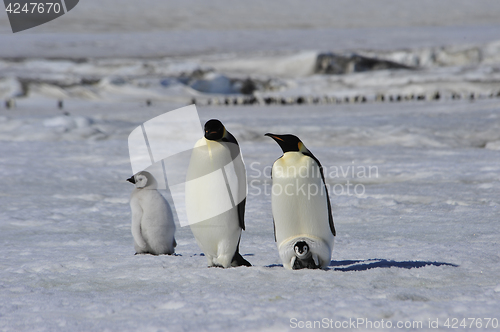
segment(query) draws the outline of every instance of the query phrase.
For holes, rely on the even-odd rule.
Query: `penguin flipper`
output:
[[[146,242],[142,236],[141,229],[141,223],[143,212],[142,208],[139,203],[137,199],[133,199],[130,204],[132,209],[132,224],[131,231],[135,242],[140,249],[145,250],[147,246]]]
[[[235,252],[235,253],[231,262],[231,265],[232,267],[245,266],[249,267],[252,266],[251,263],[250,263],[241,256],[239,252],[239,241]]]
[[[320,171],[321,176],[325,187],[326,196],[328,208],[329,224],[333,236],[336,236],[336,231],[334,225],[331,206],[328,190],[325,179],[322,165],[321,164],[317,158],[309,151],[302,154],[309,156],[318,164]]]
[[[245,230],[245,226],[244,217],[245,212],[246,198],[245,198],[237,205],[238,213],[239,225],[241,229]]]
[[[237,252],[236,252],[231,263],[232,268],[233,267],[244,266],[250,267],[253,265],[246,260]]]
[[[332,212],[331,205],[328,192],[325,184],[326,195],[328,207],[328,212],[330,229],[331,229],[333,236],[336,236],[336,231],[334,225]]]
[[[175,248],[177,245],[177,243],[174,237],[173,242],[173,247]]]
[[[319,267],[320,266],[319,259],[317,254],[313,254],[312,257],[315,264],[315,265]]]

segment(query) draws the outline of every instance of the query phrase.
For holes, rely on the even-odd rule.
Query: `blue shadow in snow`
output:
[[[367,260],[355,260],[333,261],[330,262],[329,266],[333,268],[334,271],[340,271],[344,272],[351,271],[364,271],[375,268],[388,268],[395,267],[407,269],[420,268],[426,266],[447,266],[458,267],[459,265],[443,262],[419,261],[397,261],[382,259],[371,259]]]

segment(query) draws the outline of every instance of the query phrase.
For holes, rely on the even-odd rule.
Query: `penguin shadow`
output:
[[[156,257],[163,256],[172,256],[170,257],[178,256],[182,256],[182,254],[175,253],[169,254],[157,254],[159,255],[148,253],[135,253],[134,256],[158,256]]]
[[[324,270],[329,270],[345,272],[352,271],[365,271],[370,269],[379,268],[388,268],[395,267],[407,269],[418,268],[429,266],[445,266],[458,267],[459,265],[443,262],[421,261],[397,261],[382,259],[369,259],[365,260],[353,260],[331,261],[328,268]],[[264,266],[268,268],[283,267],[283,264],[272,264]]]
[[[366,260],[351,260],[335,261],[331,261],[329,265],[329,270],[339,271],[343,272],[354,271],[364,271],[376,268],[389,268],[394,267],[406,269],[419,268],[427,266],[445,266],[458,267],[459,265],[444,262],[428,261],[398,261],[382,259],[368,259]]]

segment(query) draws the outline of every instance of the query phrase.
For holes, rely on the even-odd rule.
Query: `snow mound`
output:
[[[259,97],[290,98],[325,97],[351,98],[362,95],[366,101],[375,100],[379,94],[397,100],[404,98],[414,99],[418,96],[428,100],[438,92],[444,98],[465,98],[483,96],[500,96],[500,41],[482,45],[436,47],[402,50],[380,51],[331,52],[305,51],[282,55],[265,54],[237,56],[229,55],[198,57],[151,59],[88,59],[81,61],[36,59],[15,61],[6,59],[0,60],[0,66],[4,78],[0,78],[0,98],[23,97],[42,97],[54,99],[72,99],[122,101],[156,100],[185,103],[195,97],[217,98],[235,94]]]
[[[500,140],[496,141],[494,141],[486,143],[485,148],[491,150],[500,150]]]
[[[94,121],[88,117],[76,116],[58,116],[44,119],[34,118],[24,118],[10,119],[7,117],[0,118],[0,140],[5,141],[57,141],[64,140],[68,141],[83,140],[101,140],[107,138],[107,135],[94,125]]]

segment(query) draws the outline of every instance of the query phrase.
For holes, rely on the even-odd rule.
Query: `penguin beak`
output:
[[[284,140],[279,137],[277,137],[279,136],[274,134],[268,133],[267,133],[264,135],[272,138],[275,140],[283,141],[284,143]]]
[[[211,136],[213,132],[205,131],[205,135],[203,136],[207,139],[210,140],[214,137],[211,137]]]
[[[129,178],[125,181],[128,181],[132,183],[133,184],[137,183],[136,182],[134,176],[133,176]]]

